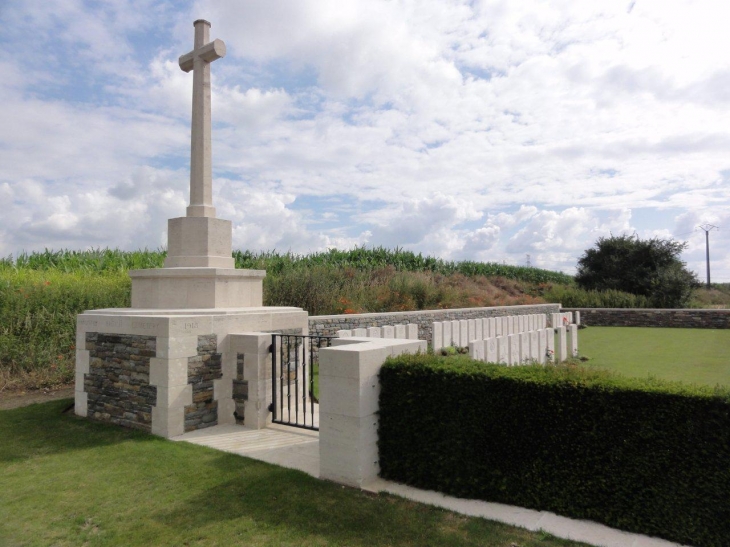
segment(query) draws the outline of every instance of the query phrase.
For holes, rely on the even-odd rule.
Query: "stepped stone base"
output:
[[[184,309],[260,307],[263,303],[263,279],[266,274],[264,270],[251,270],[224,268],[186,267],[188,268],[170,268],[135,270],[129,272],[132,282],[132,298],[131,307],[135,309]]]

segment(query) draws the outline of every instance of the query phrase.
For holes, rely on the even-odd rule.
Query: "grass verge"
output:
[[[590,359],[582,364],[588,368],[610,369],[627,376],[646,378],[650,376],[662,379],[715,386],[716,385],[730,386],[730,330],[624,327],[590,327],[579,332],[579,352]]]
[[[185,443],[175,443],[134,431],[96,423],[60,413],[71,400],[62,400],[0,413],[0,522],[0,545],[46,546],[158,545],[347,546],[407,545],[412,546],[497,546],[544,547],[585,545],[480,519],[467,517],[387,495],[375,496],[309,477],[302,473]]]

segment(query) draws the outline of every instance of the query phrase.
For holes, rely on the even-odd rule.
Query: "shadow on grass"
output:
[[[116,444],[130,440],[141,441],[159,441],[161,440],[143,432],[96,422],[75,416],[72,411],[62,413],[74,399],[62,399],[10,410],[0,411],[0,440],[0,462],[19,461],[41,455],[47,455]]]
[[[153,520],[192,534],[208,527],[218,530],[227,530],[232,539],[253,526],[277,536],[286,544],[285,538],[307,538],[304,544],[363,546],[402,544],[424,546],[508,545],[517,538],[521,546],[543,546],[583,545],[540,534],[536,535],[498,523],[463,516],[386,494],[375,495],[311,477],[307,474],[229,454],[222,454],[207,461],[206,467],[215,467],[221,476],[235,478],[200,492],[198,497],[177,503],[174,509],[162,508],[151,516]],[[196,450],[211,450],[195,446]]]

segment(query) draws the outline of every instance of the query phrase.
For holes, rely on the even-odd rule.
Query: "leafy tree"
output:
[[[685,263],[679,258],[682,251],[687,247],[687,243],[657,238],[642,240],[636,234],[599,238],[593,248],[586,250],[578,262],[576,281],[581,288],[592,290],[616,290],[646,296],[654,307],[668,308],[685,306],[691,297],[693,289],[699,285],[696,275],[687,269]]]

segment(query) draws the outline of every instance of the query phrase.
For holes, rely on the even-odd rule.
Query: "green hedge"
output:
[[[555,512],[569,517],[589,519],[622,529],[703,547],[727,547],[730,536],[730,391],[648,380],[637,380],[574,367],[508,367],[418,354],[388,360],[381,370],[379,445],[381,477],[466,498],[474,498]]]

